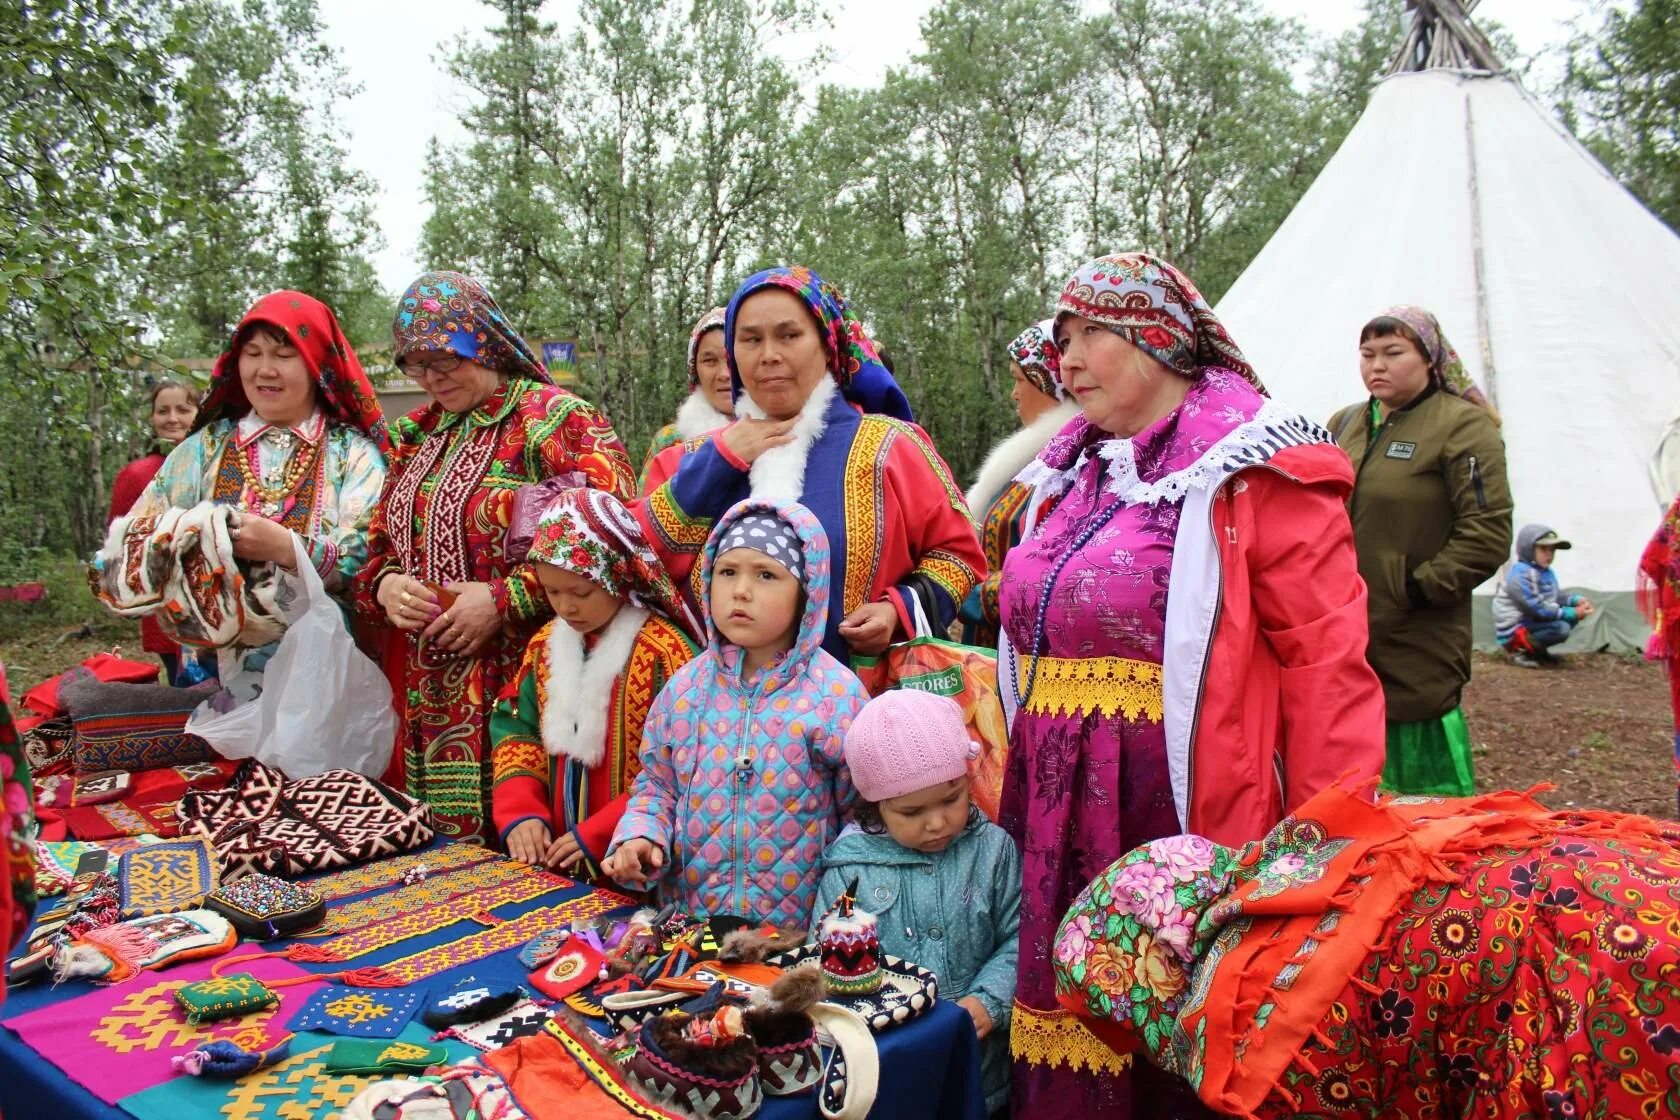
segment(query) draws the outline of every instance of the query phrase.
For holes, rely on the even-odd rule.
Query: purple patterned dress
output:
[[[1022,706],[1014,718],[1000,820],[1020,845],[1024,861],[1019,979],[1011,1025],[1015,1116],[1207,1116],[1185,1086],[1140,1062],[1134,1069],[1056,1004],[1050,949],[1059,920],[1084,887],[1116,859],[1141,843],[1181,831],[1174,804],[1162,714],[1161,670],[1168,583],[1183,497],[1127,501],[1138,491],[1193,466],[1220,438],[1254,414],[1260,398],[1232,375],[1212,370],[1193,385],[1181,408],[1128,441],[1074,423],[1047,448],[1040,463],[1069,463],[1059,504],[1006,559],[1000,591],[1001,622],[1015,650]]]

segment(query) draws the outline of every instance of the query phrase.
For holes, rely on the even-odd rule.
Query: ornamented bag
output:
[[[205,901],[205,907],[226,917],[243,936],[257,940],[266,940],[309,929],[320,924],[325,917],[326,905],[320,896],[303,886],[260,873],[251,873],[212,892]]]
[[[248,973],[237,973],[189,984],[176,990],[173,997],[184,1012],[187,1023],[195,1025],[246,1014],[272,1007],[280,1001],[280,996],[260,980]]]
[[[217,757],[207,742],[184,731],[191,712],[215,690],[202,688],[178,689],[162,685],[109,683],[87,680],[64,683],[59,696],[71,715],[75,732],[72,748],[73,768],[79,775],[112,770],[134,771],[201,762]]]
[[[296,781],[288,781],[280,771],[251,758],[240,766],[227,789],[191,791],[181,800],[180,815],[181,834],[209,839],[220,860],[225,881],[256,871],[285,878],[354,865],[401,853],[428,844],[435,834],[428,806],[375,780],[349,770],[332,770]]]

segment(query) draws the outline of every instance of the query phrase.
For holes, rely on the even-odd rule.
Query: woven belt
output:
[[[1045,715],[1071,715],[1099,713],[1108,718],[1119,714],[1127,720],[1160,723],[1163,717],[1162,667],[1157,663],[1113,657],[1075,658],[1039,657],[1017,656],[1016,675],[1017,693],[1024,692],[1030,679],[1033,692],[1024,698],[1023,709],[1029,713]]]

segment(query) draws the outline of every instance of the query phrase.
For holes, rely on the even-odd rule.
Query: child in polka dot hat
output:
[[[855,798],[842,747],[845,731],[867,697],[853,672],[821,648],[829,610],[830,566],[828,540],[814,514],[796,503],[749,499],[736,505],[716,525],[703,554],[702,584],[708,617],[709,647],[672,677],[655,702],[644,729],[641,769],[603,865],[604,873],[628,886],[653,888],[659,898],[700,916],[735,915],[803,927],[810,915],[823,851],[836,835]]]
[[[981,1041],[982,1081],[991,1115],[1006,1107],[1009,1089],[1008,1032],[1016,982],[1022,865],[1014,840],[975,806],[969,796],[968,761],[973,749],[960,706],[948,697],[903,688],[880,694],[865,705],[846,734],[845,756],[859,794],[855,824],[848,826],[826,852],[811,924],[817,930],[830,907],[855,883],[855,908],[873,913],[881,951],[927,968],[938,976],[940,998],[955,1000],[970,1016]]]

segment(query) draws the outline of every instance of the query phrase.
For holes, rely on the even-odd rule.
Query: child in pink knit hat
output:
[[[855,905],[876,915],[882,951],[928,968],[938,976],[940,997],[955,999],[970,1015],[981,1040],[982,1078],[991,1114],[1007,1104],[1009,1077],[1007,1032],[1015,988],[1022,870],[1015,842],[970,802],[968,762],[974,750],[959,705],[945,697],[913,690],[893,690],[870,699],[845,733],[844,754],[858,798],[855,822],[844,829],[826,851],[813,920],[813,930],[836,899],[856,879]]]

